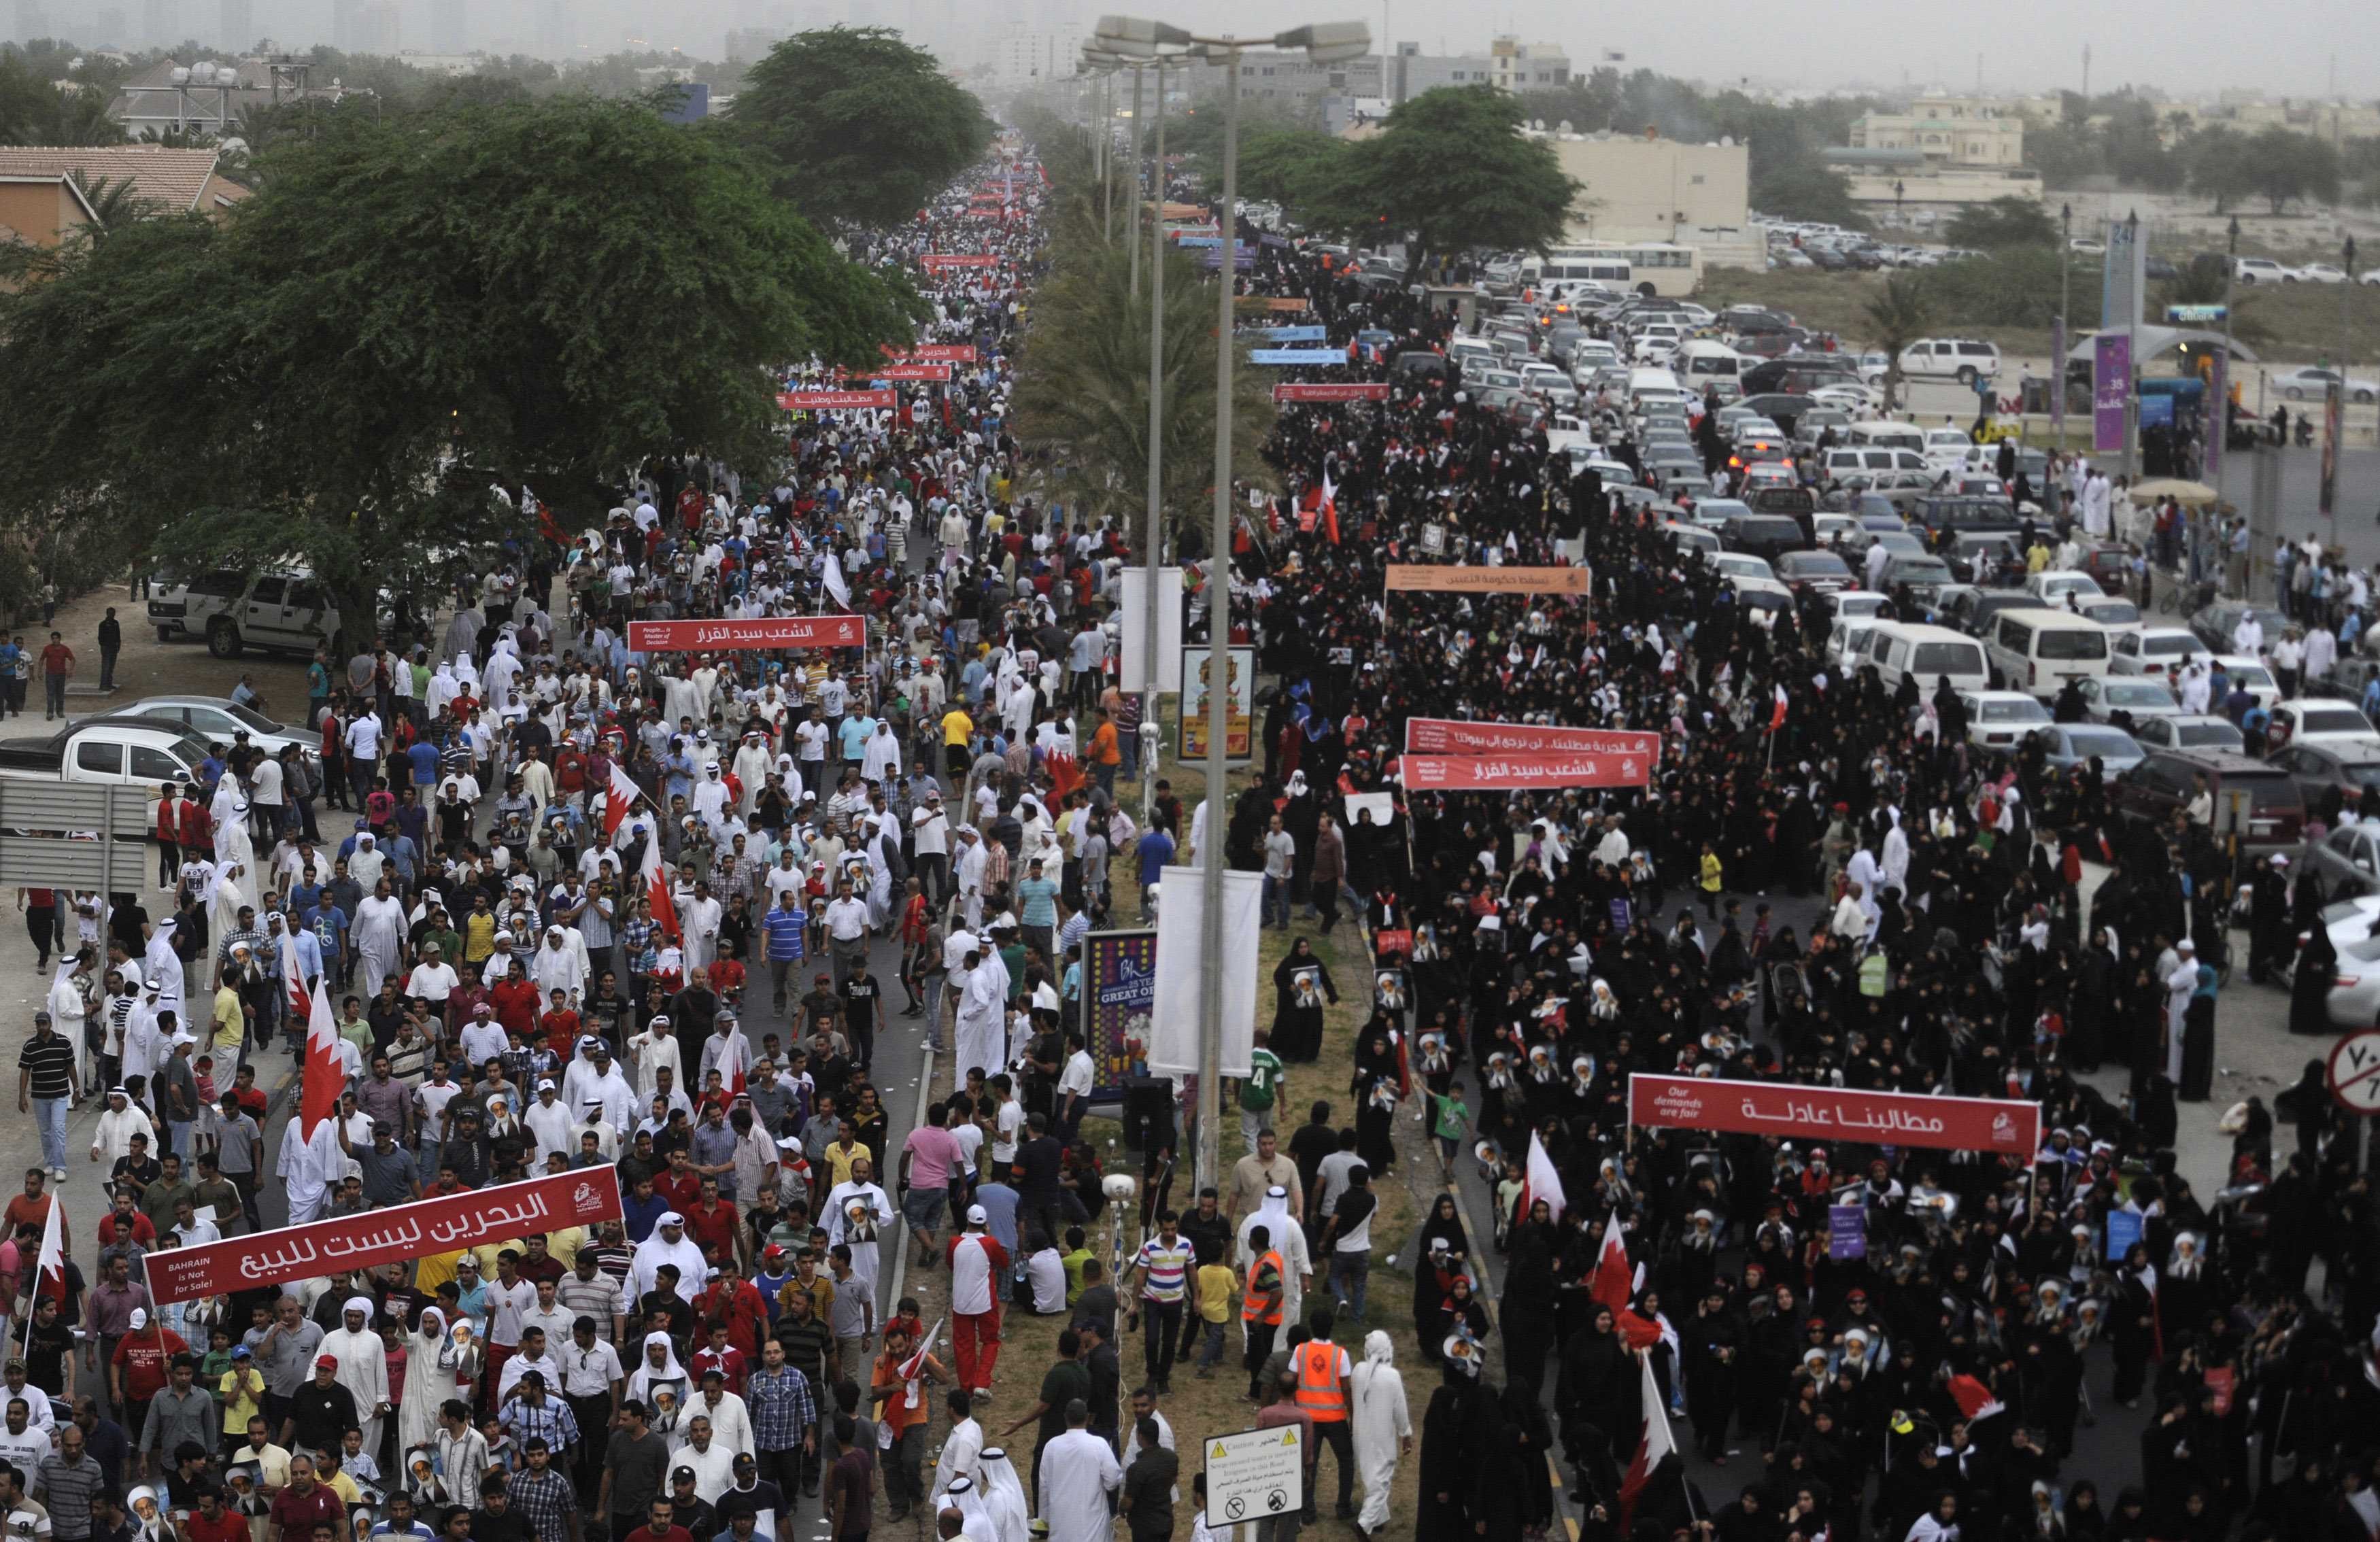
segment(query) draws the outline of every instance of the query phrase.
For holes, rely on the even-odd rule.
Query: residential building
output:
[[[1507,92],[1552,88],[1569,81],[1571,63],[1560,46],[1550,43],[1524,43],[1510,36],[1498,36],[1486,53],[1457,55],[1424,55],[1417,42],[1400,42],[1391,55],[1370,55],[1327,66],[1313,65],[1302,52],[1248,51],[1241,55],[1240,90],[1244,99],[1274,103],[1294,111],[1320,110],[1327,98],[1378,99],[1392,105],[1439,87],[1489,84]],[[1220,66],[1193,66],[1188,79],[1193,95],[1208,95],[1221,91]],[[1353,122],[1354,114],[1342,106],[1332,113]]]
[[[994,36],[986,40],[984,61],[992,86],[999,89],[1024,89],[1041,82],[1063,79],[1074,73],[1086,35],[1075,30],[1025,30]]]
[[[200,212],[220,219],[251,193],[222,174],[220,152],[211,148],[176,148],[146,143],[79,147],[0,146],[0,184],[23,186],[79,176],[83,188],[130,184],[132,200],[163,215]],[[30,239],[37,237],[13,220],[8,222]]]
[[[1670,242],[1700,248],[1704,265],[1757,266],[1765,254],[1761,238],[1749,221],[1749,152],[1746,144],[1724,140],[1709,143],[1607,132],[1548,136],[1563,172],[1584,186],[1565,227],[1565,239],[1571,243]]]
[[[2024,115],[2010,104],[1986,97],[1929,94],[1915,99],[1905,113],[1865,113],[1851,126],[1848,145],[1828,150],[1828,162],[1849,180],[1852,199],[1878,215],[1920,212],[1948,212],[1971,203],[2013,196],[2038,200],[2042,195],[2041,176],[2023,162]]]
[[[64,170],[19,173],[0,169],[0,244],[24,243],[42,248],[55,248],[71,234],[94,223],[96,216],[89,200]]]

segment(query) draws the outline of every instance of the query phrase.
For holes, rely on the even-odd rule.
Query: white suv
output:
[[[2293,270],[2270,259],[2248,257],[2235,258],[2235,279],[2240,284],[2294,282],[2296,275]]]
[[[1954,379],[1962,383],[1996,377],[1999,367],[1999,354],[1995,345],[1971,339],[1918,339],[1904,350],[1900,360],[1902,374],[1913,378]]]
[[[147,605],[148,618],[161,642],[185,637],[202,637],[216,657],[232,658],[249,647],[310,656],[318,645],[334,644],[340,636],[340,619],[321,585],[303,570],[285,569],[246,576],[234,572],[209,572],[155,589]]]

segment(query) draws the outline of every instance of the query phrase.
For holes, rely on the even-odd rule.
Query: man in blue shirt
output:
[[[1148,891],[1161,883],[1163,872],[1172,862],[1176,850],[1175,841],[1162,826],[1152,826],[1136,844],[1137,871],[1143,916],[1150,912]]]
[[[768,912],[763,921],[764,953],[768,963],[775,1014],[782,1017],[788,1004],[787,983],[789,971],[804,961],[804,938],[809,917],[800,906],[800,889],[789,887],[779,892],[777,907]]]

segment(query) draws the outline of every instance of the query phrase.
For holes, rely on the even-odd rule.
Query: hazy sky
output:
[[[1158,0],[1138,12],[1204,30],[1265,33],[1306,21],[1353,19],[1430,53],[1482,51],[1498,31],[1563,45],[1578,67],[1593,67],[1608,49],[1626,54],[1625,68],[1644,67],[1706,80],[1816,90],[1858,86],[1972,89],[1978,79],[1993,92],[2080,88],[2086,43],[2095,90],[2143,82],[2180,97],[2233,86],[2295,97],[2325,93],[2335,56],[2338,91],[2354,100],[2380,96],[2380,10],[2368,0],[2294,0],[2283,6],[2243,7],[2232,0],[2165,0],[2162,4],[2075,5],[2070,0],[2000,0],[1985,5],[1913,6],[1887,0],[1803,0],[1798,4],[1693,6],[1626,12],[1553,0],[1509,0],[1484,7],[1444,0]],[[475,46],[503,45],[534,53],[560,29],[577,51],[608,52],[637,37],[716,57],[729,27],[771,25],[791,29],[839,20],[902,26],[954,50],[990,29],[1075,25],[1085,30],[1113,0],[463,0]],[[212,40],[222,0],[38,0],[55,30],[79,36],[100,12],[119,12],[137,33],[153,15]],[[332,41],[334,0],[249,0],[256,26],[287,46]],[[398,0],[402,47],[429,50],[437,0]],[[8,26],[10,0],[0,0],[0,27]]]

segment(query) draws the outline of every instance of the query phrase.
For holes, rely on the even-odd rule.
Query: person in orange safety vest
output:
[[[1336,1457],[1338,1489],[1336,1518],[1353,1519],[1354,1455],[1350,1420],[1353,1362],[1347,1352],[1330,1341],[1335,1317],[1329,1308],[1318,1308],[1311,1317],[1311,1339],[1293,1352],[1297,1404],[1311,1419],[1318,1445],[1327,1445]],[[1320,1451],[1314,1452],[1314,1481],[1307,1485],[1304,1520],[1314,1523]]]
[[[1256,1256],[1246,1278],[1242,1316],[1245,1345],[1245,1365],[1249,1376],[1249,1397],[1259,1397],[1261,1371],[1271,1352],[1282,1317],[1284,1262],[1281,1254],[1270,1246],[1269,1228],[1258,1226],[1250,1229],[1247,1243]]]

